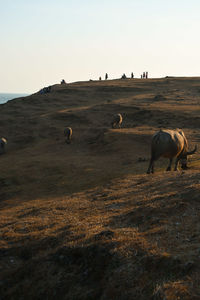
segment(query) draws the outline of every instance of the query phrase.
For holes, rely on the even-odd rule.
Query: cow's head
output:
[[[184,154],[182,156],[180,160],[181,166],[181,168],[185,170],[186,169],[188,169],[187,164],[187,156],[190,155],[194,154],[196,152],[197,148],[197,146],[195,146],[195,147],[192,151],[188,152],[187,152]]]

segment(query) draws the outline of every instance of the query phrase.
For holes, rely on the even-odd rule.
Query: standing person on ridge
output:
[[[106,72],[105,76],[105,80],[109,79],[108,78],[108,74]]]

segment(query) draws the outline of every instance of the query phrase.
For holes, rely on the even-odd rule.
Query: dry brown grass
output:
[[[189,171],[165,172],[167,162],[162,159],[156,163],[156,174],[146,175],[149,156],[151,135],[160,128],[182,128],[187,136],[190,146],[199,143],[200,136],[199,132],[200,122],[199,112],[200,78],[168,78],[147,80],[123,80],[76,83],[64,86],[55,84],[50,94],[42,95],[37,94],[1,105],[1,135],[8,139],[7,154],[1,156],[0,195],[0,299],[52,299],[119,300],[140,299],[200,299],[200,267],[199,263],[200,249],[199,236],[200,220],[200,167],[198,153],[190,159]],[[110,122],[114,113],[122,113],[124,121],[122,129],[111,129]],[[69,145],[64,142],[63,131],[67,125],[73,128],[73,143]]]

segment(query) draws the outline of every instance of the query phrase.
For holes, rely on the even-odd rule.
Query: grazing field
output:
[[[168,163],[167,159],[159,159],[155,165],[155,174],[146,175],[150,156],[150,145],[152,135],[161,128],[183,129],[191,149],[200,144],[200,78],[176,78],[170,77],[161,79],[135,79],[80,82],[64,85],[54,85],[50,93],[41,95],[37,93],[30,96],[14,100],[0,106],[0,134],[8,139],[7,154],[0,156],[0,299],[21,299],[111,300],[154,299],[160,300],[193,299],[200,299],[200,158],[198,152],[189,158],[189,169],[185,171],[165,172]],[[122,129],[112,129],[111,124],[114,115],[119,113],[123,116]],[[67,126],[73,129],[72,144],[65,143],[64,130]]]

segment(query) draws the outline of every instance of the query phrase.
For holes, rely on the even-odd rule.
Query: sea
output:
[[[21,97],[28,96],[28,94],[18,93],[0,93],[0,104],[3,104],[10,100]]]

